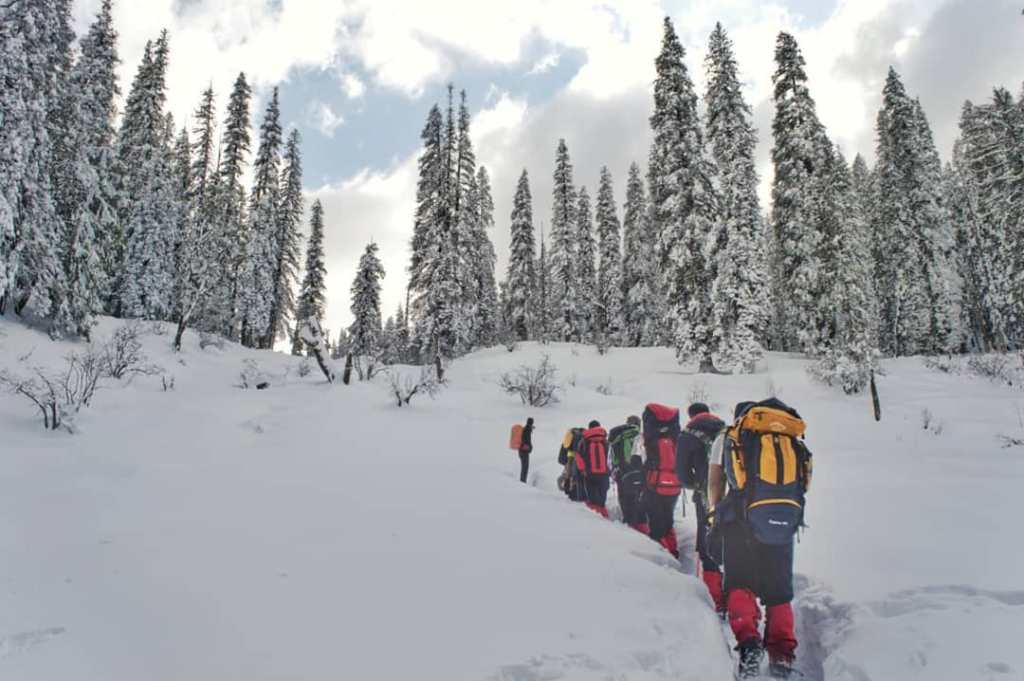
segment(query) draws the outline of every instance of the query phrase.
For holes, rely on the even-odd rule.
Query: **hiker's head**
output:
[[[597,420],[593,420],[588,424],[588,428],[593,428],[600,427],[601,424]]]
[[[640,419],[637,415],[632,415],[627,418],[626,423],[631,426],[640,427],[641,423]]]
[[[709,413],[710,411],[709,406],[702,402],[693,402],[688,408],[687,412],[689,417],[693,418],[700,414]]]
[[[752,401],[744,401],[736,404],[734,415],[734,419],[738,419],[744,412],[748,410],[751,405],[756,403]]]
[[[533,426],[534,422],[534,421],[533,417],[528,417],[526,424],[527,427]]]

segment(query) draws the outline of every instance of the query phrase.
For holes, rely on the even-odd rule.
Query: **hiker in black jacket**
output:
[[[521,461],[521,482],[526,483],[528,474],[529,464],[529,457],[532,450],[532,435],[534,428],[534,420],[529,416],[523,429],[518,453]]]
[[[708,549],[708,513],[707,490],[709,458],[712,444],[726,426],[722,419],[711,413],[707,405],[699,402],[690,405],[687,412],[690,419],[677,441],[677,456],[678,476],[683,487],[692,491],[697,520],[696,547],[700,561],[700,572],[719,614],[726,612],[720,565],[711,558]]]

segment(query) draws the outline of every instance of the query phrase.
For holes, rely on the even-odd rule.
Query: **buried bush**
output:
[[[519,396],[523,404],[535,407],[543,407],[559,402],[557,392],[561,390],[561,386],[557,381],[557,369],[551,361],[549,355],[544,355],[539,364],[533,367],[526,365],[521,365],[516,371],[503,374],[499,380],[499,386],[507,393]]]

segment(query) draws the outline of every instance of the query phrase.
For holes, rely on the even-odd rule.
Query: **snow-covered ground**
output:
[[[1001,449],[997,434],[1020,434],[1024,393],[977,378],[930,372],[915,358],[886,363],[880,386],[884,420],[875,424],[867,397],[847,397],[809,381],[801,359],[773,354],[753,376],[696,376],[677,366],[668,349],[616,350],[602,357],[589,347],[523,345],[512,354],[500,348],[479,352],[450,366],[450,386],[434,400],[415,398],[410,408],[397,409],[381,383],[328,386],[316,370],[300,378],[298,358],[232,347],[203,349],[190,333],[180,354],[169,352],[171,335],[155,335],[147,323],[144,349],[176,386],[164,392],[159,374],[108,385],[77,420],[78,433],[44,432],[28,402],[0,393],[0,679],[51,681],[393,679],[451,680],[730,679],[732,664],[723,635],[688,556],[681,566],[645,537],[566,501],[555,489],[557,442],[565,428],[594,418],[613,426],[652,400],[684,406],[698,393],[727,415],[736,401],[775,393],[804,413],[816,464],[806,531],[797,551],[800,664],[808,679],[1024,680],[1018,649],[1024,630],[1024,563],[1017,501],[1024,482],[1024,449]],[[495,386],[500,373],[549,352],[566,387],[559,406],[530,410]],[[0,318],[0,369],[29,364],[57,365],[72,346]],[[531,415],[538,421],[530,485],[518,483],[518,458],[505,448],[509,426]],[[263,392],[235,387],[245,359],[257,360],[273,385]],[[679,523],[682,545],[693,547],[692,505]],[[102,319],[98,337],[111,334],[119,323]],[[931,412],[931,430],[922,428],[922,410]]]

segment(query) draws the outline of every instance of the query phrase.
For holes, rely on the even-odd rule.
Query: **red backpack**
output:
[[[584,431],[582,451],[577,454],[577,462],[580,470],[592,475],[609,474],[607,450],[607,431],[602,427],[598,426]]]
[[[677,496],[680,492],[681,486],[676,467],[676,454],[677,442],[681,431],[679,409],[653,403],[647,405],[643,413],[643,434],[646,453],[647,487],[662,496]]]

